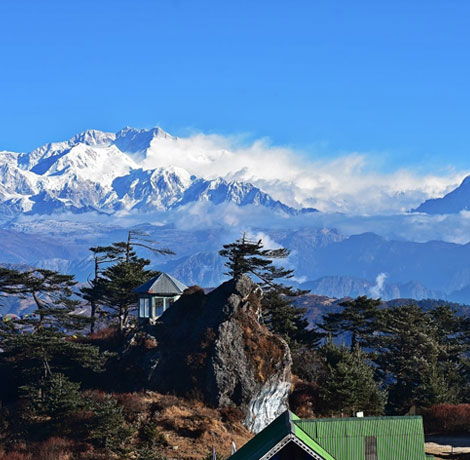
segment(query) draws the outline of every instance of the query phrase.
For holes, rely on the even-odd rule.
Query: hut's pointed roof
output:
[[[157,295],[161,295],[172,296],[181,295],[183,291],[188,287],[180,281],[168,274],[163,272],[160,273],[160,274],[153,278],[149,280],[134,290],[135,293],[145,294],[145,293]]]

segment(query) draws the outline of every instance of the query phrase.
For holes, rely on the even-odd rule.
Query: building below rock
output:
[[[388,460],[432,460],[433,456],[426,455],[424,449],[424,433],[422,420],[421,416],[393,417],[366,417],[300,420],[293,412],[285,411],[268,426],[228,459],[231,460]]]

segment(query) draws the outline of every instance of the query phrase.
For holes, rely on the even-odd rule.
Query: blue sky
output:
[[[174,134],[181,135],[196,131],[229,135],[243,133],[252,138],[269,137],[272,143],[299,148],[313,157],[331,157],[354,151],[368,153],[378,169],[390,170],[402,167],[436,173],[449,167],[468,168],[470,97],[470,2],[463,0],[323,1],[135,0],[53,1],[1,0],[0,11],[0,149],[25,151],[52,140],[63,140],[87,128],[116,131],[126,125],[142,128],[157,125]]]

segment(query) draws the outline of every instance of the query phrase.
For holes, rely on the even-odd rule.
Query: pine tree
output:
[[[5,296],[14,296],[24,299],[32,298],[36,307],[34,314],[22,322],[31,327],[36,332],[45,327],[49,327],[74,330],[83,328],[87,321],[81,316],[73,314],[80,302],[74,298],[72,289],[76,284],[73,275],[64,275],[54,271],[43,269],[35,269],[24,271],[4,268],[0,268],[0,292]]]
[[[377,322],[380,318],[380,314],[378,308],[382,303],[380,299],[374,299],[364,296],[360,296],[355,299],[346,301],[339,304],[343,308],[341,312],[337,313],[328,313],[322,317],[323,321],[319,326],[323,329],[334,336],[346,333],[349,333],[351,337],[351,351],[358,345],[367,346],[369,338],[378,326]]]
[[[3,351],[0,355],[0,362],[3,368],[9,372],[10,378],[14,379],[17,387],[32,385],[57,373],[76,374],[79,369],[88,369],[94,372],[102,372],[106,362],[112,354],[100,352],[97,347],[82,343],[77,340],[67,338],[63,332],[49,328],[45,328],[33,333],[21,333],[21,325],[15,325],[12,321],[7,324],[1,324],[0,331],[0,346]]]
[[[379,333],[374,336],[371,342],[373,349],[373,358],[383,382],[387,384],[389,392],[389,409],[394,413],[406,413],[412,406],[425,407],[441,402],[457,401],[462,383],[460,372],[460,339],[455,320],[450,316],[451,310],[439,307],[433,311],[425,312],[416,305],[403,305],[398,307],[383,310]]]
[[[30,409],[34,415],[43,415],[50,418],[52,425],[58,425],[66,423],[68,417],[81,408],[84,407],[85,403],[80,392],[80,384],[72,382],[64,375],[60,373],[56,373],[45,377],[28,385],[21,386],[21,389],[29,401],[29,405]]]
[[[294,274],[293,270],[274,265],[273,260],[287,258],[291,252],[287,248],[265,249],[261,239],[255,241],[247,239],[245,232],[241,238],[232,243],[224,245],[219,254],[228,259],[224,265],[229,269],[225,274],[235,279],[246,274],[254,276],[260,283],[264,293],[262,300],[263,317],[269,329],[284,338],[292,348],[301,345],[312,345],[317,344],[320,337],[318,333],[310,329],[308,322],[305,318],[305,309],[297,308],[293,303],[293,298],[309,291],[295,290],[279,282],[279,280],[292,278]]]
[[[91,441],[99,447],[108,449],[114,452],[125,452],[129,439],[132,435],[134,430],[130,426],[126,424],[125,418],[123,412],[123,407],[119,405],[117,401],[107,394],[103,400],[92,404],[91,409],[94,415],[90,423],[89,429]]]
[[[149,260],[137,257],[134,251],[130,252],[128,260],[123,260],[106,268],[103,272],[99,285],[99,295],[98,299],[99,303],[105,307],[112,319],[117,319],[119,332],[122,334],[128,325],[130,315],[137,307],[138,296],[132,291],[145,281],[157,275],[159,273],[145,268],[150,264]]]
[[[293,277],[293,270],[285,269],[282,267],[277,267],[272,263],[273,259],[281,259],[286,258],[291,254],[289,250],[285,248],[271,249],[263,249],[263,245],[262,240],[254,241],[247,239],[245,232],[241,239],[237,239],[234,243],[223,245],[223,249],[219,251],[220,255],[228,259],[225,265],[229,270],[225,274],[233,278],[237,279],[244,274],[249,274],[253,275],[260,280],[262,284],[269,286],[275,286],[275,281],[279,279],[287,279]]]
[[[316,347],[323,336],[324,335],[310,328],[307,319],[305,318],[306,308],[299,308],[293,305],[292,297],[289,297],[275,289],[269,289],[264,294],[262,300],[262,304],[265,323],[271,331],[284,338],[292,351],[301,346]]]
[[[383,413],[386,399],[386,394],[379,386],[374,379],[374,370],[367,362],[367,357],[357,345],[352,351],[343,346],[334,345],[330,340],[319,350],[324,357],[328,371],[320,384],[320,399],[325,411],[339,413],[352,416],[359,411],[364,411],[369,415],[379,415]]]
[[[163,255],[175,254],[171,249],[157,247],[155,242],[147,237],[147,233],[133,230],[128,232],[127,241],[116,242],[109,246],[97,247],[90,248],[94,261],[94,278],[87,286],[81,289],[82,297],[90,303],[92,324],[90,332],[93,332],[97,312],[104,307],[111,317],[118,320],[119,331],[122,333],[127,326],[131,311],[136,308],[137,297],[132,291],[147,279],[155,276],[159,273],[144,268],[150,264],[149,260],[137,256],[135,249],[137,247],[146,249],[154,254]]]
[[[91,247],[90,250],[93,254],[94,278],[88,282],[88,286],[82,287],[80,291],[83,299],[90,303],[90,333],[94,333],[95,329],[96,318],[99,308],[99,300],[101,296],[102,283],[101,282],[101,273],[103,266],[118,260],[123,251],[114,246],[98,246],[96,247]]]

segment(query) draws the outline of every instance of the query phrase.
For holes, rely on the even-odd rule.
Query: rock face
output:
[[[163,315],[158,326],[147,328],[147,333],[155,337],[158,344],[155,348],[147,351],[145,359],[149,388],[159,391],[197,397],[214,407],[238,406],[245,414],[245,424],[252,432],[259,432],[287,407],[287,400],[290,389],[291,357],[287,343],[258,322],[260,311],[261,289],[246,276],[237,281],[231,279],[207,295],[199,288],[189,288],[177,303]]]

